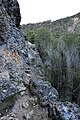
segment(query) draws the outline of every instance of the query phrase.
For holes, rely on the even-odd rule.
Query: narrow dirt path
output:
[[[29,90],[28,89],[25,91],[21,92],[19,96],[18,97],[18,98],[15,103],[15,104],[8,113],[7,111],[6,114],[7,115],[0,117],[0,120],[48,120],[47,112],[46,108],[41,107],[38,103],[38,101],[37,97],[34,96],[30,94]]]

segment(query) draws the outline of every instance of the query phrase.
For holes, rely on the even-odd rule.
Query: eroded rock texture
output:
[[[74,103],[73,104],[69,102],[58,102],[54,103],[54,104],[49,106],[48,109],[48,114],[51,119],[52,120],[80,120],[80,109],[78,105]]]
[[[16,0],[3,0],[1,1],[0,2],[0,100],[2,100],[9,96],[22,90],[23,89],[25,89],[22,82],[23,72],[23,64],[24,60],[22,54],[22,50],[25,44],[25,39],[22,33],[17,27],[19,27],[20,21],[20,11],[18,3]]]
[[[20,18],[21,20],[19,5],[17,1],[18,0],[4,0],[0,1],[0,101],[1,101],[12,95],[21,91],[25,90],[26,88],[25,86],[29,85],[29,80],[35,80],[39,79],[41,82],[42,78],[44,81],[44,76],[43,65],[38,53],[36,49],[34,43],[33,45],[29,42],[25,41],[25,38],[21,30],[19,29],[18,29],[20,22]],[[42,91],[42,95],[43,94],[45,90],[49,90],[44,88],[44,90]],[[49,85],[49,83],[46,83],[46,85]],[[37,83],[38,85],[39,88],[39,83]],[[48,94],[47,96],[49,97]]]
[[[46,106],[50,103],[53,103],[58,100],[59,96],[59,95],[56,89],[52,87],[49,81],[39,80],[35,81],[37,80],[31,80],[30,83],[30,89],[34,95],[35,93],[38,98],[39,98],[41,105]]]

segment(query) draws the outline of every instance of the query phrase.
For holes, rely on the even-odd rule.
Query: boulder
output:
[[[80,120],[80,109],[78,105],[74,103],[68,102],[56,102],[53,104],[49,104],[48,109],[48,117],[52,120]]]
[[[43,80],[39,79],[41,80],[30,80],[30,86],[29,84],[30,88],[30,91],[38,97],[41,105],[46,106],[50,103],[53,103],[58,100],[59,96],[58,92],[57,91],[54,87],[52,87],[50,82],[45,80]]]

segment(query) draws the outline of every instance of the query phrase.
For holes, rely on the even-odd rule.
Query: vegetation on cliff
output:
[[[59,92],[60,96],[60,100],[61,99],[65,101],[66,100],[78,102],[80,105],[80,95],[79,97],[80,91],[80,53],[80,29],[79,31],[80,19],[79,14],[66,18],[56,21],[52,22],[50,21],[45,21],[47,22],[33,24],[23,25],[22,28],[26,33],[27,38],[30,42],[35,43],[39,52],[41,57],[44,64],[45,76]]]

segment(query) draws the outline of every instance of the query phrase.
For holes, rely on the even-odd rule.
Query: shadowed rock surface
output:
[[[50,103],[53,103],[59,99],[59,95],[56,89],[52,87],[49,81],[39,80],[35,81],[37,80],[31,80],[30,82],[30,86],[29,84],[31,92],[37,96],[39,98],[41,105],[46,106]]]
[[[69,102],[57,102],[52,105],[50,104],[48,108],[48,115],[51,119],[52,120],[80,120],[80,109],[78,105],[74,103],[73,104]]]

